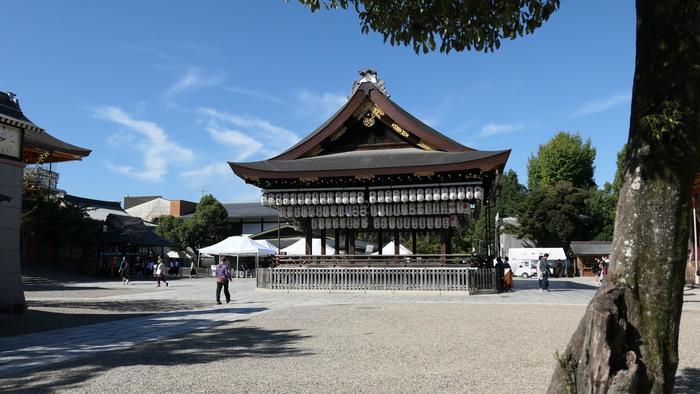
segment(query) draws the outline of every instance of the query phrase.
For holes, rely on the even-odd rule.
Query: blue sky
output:
[[[525,183],[527,158],[559,130],[574,131],[591,140],[597,149],[595,181],[600,185],[613,178],[616,154],[627,138],[634,60],[634,4],[630,1],[563,1],[560,9],[536,34],[503,43],[499,52],[415,55],[411,48],[386,46],[378,34],[361,35],[358,16],[352,11],[329,11],[313,14],[296,2],[268,1],[90,1],[66,0],[59,2],[25,0],[3,3],[4,55],[0,67],[0,90],[16,92],[27,117],[63,140],[94,150],[91,156],[80,162],[58,164],[61,188],[72,194],[115,201],[127,195],[160,195],[197,201],[205,190],[225,202],[257,200],[259,192],[236,177],[225,164],[227,160],[264,160],[311,132],[343,103],[360,68],[375,67],[396,102],[441,132],[466,145],[485,150],[513,149],[508,164]]]

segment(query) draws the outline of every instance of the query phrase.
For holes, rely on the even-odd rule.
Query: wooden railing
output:
[[[496,278],[494,269],[482,269],[462,267],[308,267],[295,267],[281,266],[274,268],[259,268],[257,275],[257,287],[278,290],[357,290],[422,291],[467,291],[471,294],[480,293],[496,293]]]
[[[451,266],[478,267],[480,261],[476,256],[455,254],[443,255],[436,254],[432,255],[427,254],[423,255],[349,255],[342,254],[338,255],[320,255],[294,256],[280,255],[275,257],[276,261],[279,266],[295,266],[300,267],[304,266],[309,267],[317,266],[322,267],[399,267],[447,267]]]

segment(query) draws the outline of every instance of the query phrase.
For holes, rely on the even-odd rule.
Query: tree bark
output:
[[[668,393],[673,391],[678,359],[678,336],[682,305],[684,273],[688,250],[690,202],[692,182],[698,168],[700,145],[700,115],[698,95],[700,84],[700,0],[637,0],[637,46],[628,147],[623,183],[619,197],[609,276],[588,307],[584,317],[563,355],[557,355],[558,361],[549,389],[550,393],[568,392],[577,393],[607,392]]]

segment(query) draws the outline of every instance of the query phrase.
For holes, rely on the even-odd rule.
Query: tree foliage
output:
[[[551,187],[561,181],[571,182],[572,186],[578,188],[588,188],[595,185],[593,178],[594,172],[594,163],[596,152],[589,139],[584,143],[579,133],[573,134],[561,131],[545,144],[539,146],[537,155],[529,157],[527,169],[529,190],[535,190],[541,188]]]
[[[587,190],[576,188],[568,181],[560,181],[552,187],[537,189],[529,192],[528,196],[520,206],[518,218],[519,226],[516,230],[520,238],[531,239],[539,247],[558,247],[569,244],[572,240],[588,239],[588,223],[589,219],[586,213],[586,199],[588,195]]]
[[[558,9],[560,0],[528,0],[494,1],[485,2],[480,0],[408,0],[404,1],[384,0],[298,0],[315,12],[321,9],[354,8],[359,15],[362,24],[361,31],[366,34],[371,30],[382,34],[384,41],[394,45],[411,46],[416,53],[427,53],[437,49],[441,52],[472,50],[488,52],[500,48],[501,41],[533,33],[538,28]]]
[[[188,246],[196,249],[216,243],[222,240],[228,236],[230,228],[228,221],[228,213],[223,205],[214,197],[208,194],[202,197],[193,216],[185,219],[168,216],[160,216],[157,231],[160,235],[171,241],[175,244],[175,248],[183,249]]]

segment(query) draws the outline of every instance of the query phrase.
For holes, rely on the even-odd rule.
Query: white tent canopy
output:
[[[394,241],[390,241],[389,243],[385,245],[382,249],[382,254],[385,255],[394,255]],[[413,254],[408,248],[401,244],[399,244],[399,255],[411,255]],[[378,255],[378,252],[374,252],[373,255]]]
[[[212,255],[235,256],[258,256],[273,255],[277,253],[277,250],[271,245],[265,245],[246,236],[231,236],[216,244],[199,249],[200,254],[201,253]]]
[[[275,255],[277,252],[278,248],[272,244],[267,240],[263,240],[254,240],[257,242],[275,251]]]
[[[282,252],[284,252],[288,255],[306,255],[306,240],[303,238],[287,247],[282,249]],[[312,255],[321,255],[321,238],[312,238]],[[335,253],[335,249],[327,243],[326,248],[326,255],[331,255]]]
[[[549,254],[548,260],[566,260],[566,255],[563,248],[510,248],[508,251],[508,256],[510,260],[537,260],[539,256],[540,256],[546,253]]]

